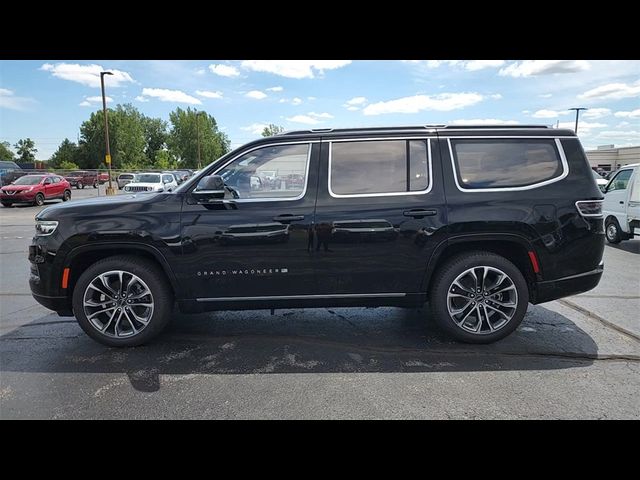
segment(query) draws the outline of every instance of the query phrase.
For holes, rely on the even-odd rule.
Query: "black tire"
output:
[[[76,283],[73,293],[72,302],[74,313],[79,324],[86,334],[103,345],[114,347],[131,347],[144,344],[161,333],[170,321],[173,307],[173,294],[164,272],[156,265],[149,261],[135,256],[125,255],[119,255],[100,260],[85,270]],[[83,307],[84,294],[92,280],[101,274],[114,270],[121,270],[135,275],[144,281],[153,295],[153,313],[150,318],[147,326],[138,333],[126,338],[118,338],[101,333],[88,319]]]
[[[605,226],[605,235],[608,242],[612,244],[619,244],[623,240],[621,232],[619,223],[615,217],[611,217],[606,220]]]
[[[98,182],[96,182],[93,184],[93,188],[96,189],[98,188]]]
[[[71,190],[65,190],[62,198],[63,202],[65,202],[71,199]]]
[[[529,294],[527,283],[521,272],[512,262],[501,256],[486,251],[474,251],[455,256],[447,262],[435,273],[429,297],[431,311],[438,326],[456,340],[467,343],[482,344],[492,343],[506,337],[520,325],[528,308]],[[472,333],[458,324],[449,312],[448,305],[448,294],[458,276],[471,268],[481,266],[491,267],[501,271],[510,278],[517,294],[517,300],[510,319],[502,326],[493,331],[484,330],[479,333]],[[494,318],[498,318],[495,313],[491,313]],[[491,299],[487,297],[487,304]],[[486,301],[482,296],[482,302]],[[466,324],[463,320],[460,324]],[[481,330],[483,325],[481,320]]]
[[[85,184],[83,183],[79,183],[81,189],[84,189],[85,188]]]
[[[40,206],[44,205],[45,199],[44,195],[41,193],[37,193],[34,200],[34,205],[36,206]]]
[[[13,205],[13,203],[9,202],[1,202],[2,206],[7,208],[11,208]]]

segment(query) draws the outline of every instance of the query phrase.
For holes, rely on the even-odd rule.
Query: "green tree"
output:
[[[0,143],[0,161],[13,161],[14,159],[14,154],[10,149],[11,146],[9,142],[5,141],[4,141]]]
[[[145,118],[136,108],[129,104],[117,105],[115,109],[109,109],[108,114],[110,146],[113,168],[122,168],[125,164],[130,168],[141,168],[148,164],[145,154]],[[91,114],[90,118],[81,124],[78,163],[83,168],[105,168],[105,150],[104,119],[103,114],[101,110]]]
[[[151,163],[155,163],[157,153],[166,149],[167,140],[168,136],[167,131],[167,122],[159,118],[144,117],[143,119],[145,142],[144,152],[146,157]]]
[[[284,128],[281,126],[273,124],[270,124],[264,128],[262,132],[262,137],[267,137],[279,134],[283,132],[284,132]]]
[[[199,112],[194,109],[189,108],[185,110],[178,108],[169,115],[171,127],[168,139],[169,152],[178,160],[180,167],[189,168],[198,168],[198,132],[200,142],[201,166],[207,165],[229,151],[230,142],[227,136],[219,130],[215,118],[205,112]]]
[[[53,168],[78,168],[77,164],[78,154],[79,154],[78,147],[74,142],[72,142],[67,138],[65,138],[49,160],[48,165]],[[76,165],[76,167],[62,167],[63,163]]]
[[[35,148],[35,144],[33,140],[29,138],[21,139],[14,145],[17,150],[18,157],[18,161],[22,163],[31,163],[35,161],[35,154],[38,150]]]
[[[56,168],[62,169],[65,170],[75,170],[79,169],[79,166],[75,163],[71,161],[66,160],[62,160]]]
[[[177,169],[178,165],[177,159],[167,150],[160,150],[155,153],[155,160],[153,164],[154,169],[162,170],[166,170]]]

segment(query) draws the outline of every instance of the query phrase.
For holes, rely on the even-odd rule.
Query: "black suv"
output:
[[[602,197],[578,139],[572,131],[535,126],[483,127],[420,126],[412,127],[296,131],[254,141],[218,159],[172,192],[130,195],[71,202],[48,207],[36,216],[36,234],[30,247],[31,289],[38,302],[62,315],[75,315],[86,334],[109,346],[139,346],[161,332],[170,319],[175,301],[182,312],[241,309],[343,306],[383,306],[418,307],[429,301],[434,320],[457,340],[484,344],[506,337],[521,323],[529,303],[539,303],[593,289],[603,273],[604,234],[601,207]]]

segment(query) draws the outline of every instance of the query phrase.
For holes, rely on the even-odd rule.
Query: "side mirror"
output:
[[[196,188],[192,192],[192,196],[199,202],[205,203],[210,202],[216,199],[223,199],[225,195],[224,179],[218,175],[212,175],[202,178],[199,182]]]

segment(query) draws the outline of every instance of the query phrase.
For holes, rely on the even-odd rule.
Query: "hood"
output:
[[[141,204],[153,201],[160,192],[156,193],[149,192],[144,194],[129,194],[117,195],[110,197],[97,197],[69,202],[60,203],[47,207],[37,214],[36,219],[48,219],[55,220],[61,214],[65,215],[71,213],[82,210],[87,207],[94,208],[97,206],[104,207],[100,209],[112,211],[116,209],[127,205],[139,203]]]
[[[36,188],[40,186],[41,185],[37,184],[35,185],[11,185],[1,186],[2,190],[11,191],[22,191],[27,190],[31,188]]]

